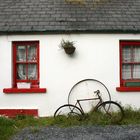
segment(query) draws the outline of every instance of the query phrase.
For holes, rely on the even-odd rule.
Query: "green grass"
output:
[[[140,109],[133,109],[130,107],[128,107],[124,109],[125,116],[124,117],[124,118],[121,123],[123,125],[127,125],[132,124],[133,125],[140,124]]]
[[[5,119],[7,118],[0,117],[0,139],[3,140],[7,140],[7,138],[8,138],[15,133],[15,128],[16,130],[15,125],[15,121],[10,119]]]
[[[33,126],[32,132],[35,133],[39,131],[38,127],[39,128],[41,126],[49,126],[53,125],[61,127],[79,126],[82,125],[109,125],[113,123],[109,122],[108,122],[102,114],[98,112],[94,113],[89,115],[91,116],[80,120],[75,117],[69,118],[68,118],[64,116],[55,118],[55,120],[53,117],[41,118],[36,118],[29,116],[17,116],[17,117],[13,119],[2,117],[0,117],[0,140],[7,140],[12,136],[22,129],[22,128],[29,127]],[[130,107],[128,107],[124,109],[124,111],[125,115],[123,120],[118,124],[116,125],[128,125],[133,124],[131,125],[139,124],[140,126],[140,110],[134,110]]]
[[[48,126],[53,125],[53,122],[54,118],[35,118],[31,116],[18,116],[15,118],[10,118],[0,117],[0,140],[7,140],[12,136],[22,129],[26,127],[30,127],[32,126],[38,128],[36,127],[43,126]],[[36,132],[37,130],[38,129],[33,129],[33,132]]]

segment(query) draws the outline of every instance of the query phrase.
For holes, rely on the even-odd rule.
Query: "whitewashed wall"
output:
[[[54,111],[61,105],[67,102],[67,98],[69,91],[74,84],[80,80],[87,78],[92,78],[97,79],[103,82],[109,89],[111,93],[112,99],[119,101],[124,105],[131,105],[134,107],[140,107],[140,92],[117,92],[115,87],[119,86],[119,40],[123,39],[124,40],[131,39],[138,40],[140,39],[140,35],[128,34],[70,34],[65,34],[61,35],[10,35],[0,36],[0,109],[24,109],[28,108],[33,109],[39,109],[39,116],[48,116],[53,115]],[[10,88],[12,81],[12,56],[11,47],[12,41],[26,41],[29,40],[39,40],[40,44],[40,87],[47,88],[47,94],[7,94],[3,93],[3,88]],[[71,57],[65,54],[63,50],[58,47],[62,39],[70,40],[75,42],[76,48],[75,56]]]

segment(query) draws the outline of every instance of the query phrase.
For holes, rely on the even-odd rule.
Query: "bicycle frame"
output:
[[[77,100],[74,106],[77,106],[78,104],[78,106],[81,110],[84,115],[85,113],[80,102],[83,102],[93,100],[99,100],[99,101],[96,105],[93,110],[94,110],[102,103],[103,103],[102,97],[99,95],[100,91],[98,90],[93,93],[96,93],[98,97],[96,98],[91,98],[81,99]],[[73,110],[74,110],[74,109],[73,108]]]

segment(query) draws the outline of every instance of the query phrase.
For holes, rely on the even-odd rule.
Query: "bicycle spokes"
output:
[[[106,101],[108,102],[103,102],[103,103],[99,105],[98,110],[98,111],[102,113],[103,117],[107,120],[105,121],[110,121],[112,123],[117,123],[121,121],[123,117],[124,113],[122,108],[118,103],[111,101]]]
[[[64,104],[66,105],[61,106],[55,111],[54,116],[54,117],[63,116],[68,116],[66,117],[72,116],[76,116],[80,115],[78,116],[82,115],[82,111],[77,107],[73,105],[68,104]]]

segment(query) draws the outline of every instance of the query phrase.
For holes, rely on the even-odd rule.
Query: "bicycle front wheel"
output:
[[[102,103],[98,106],[97,111],[101,113],[101,115],[103,115],[105,121],[107,121],[109,123],[119,123],[121,120],[122,122],[122,120],[124,116],[124,112],[122,108],[117,102],[111,101],[107,101]]]
[[[84,111],[85,112],[87,113],[88,112],[99,103],[99,99],[96,98],[98,98],[97,94],[94,93],[94,91],[100,90],[100,95],[103,101],[110,101],[111,99],[110,93],[107,87],[101,82],[95,79],[86,79],[82,80],[76,83],[71,89],[68,96],[68,104],[73,104],[74,106],[77,102],[77,100],[91,99],[92,100],[81,101],[80,103]]]
[[[79,119],[83,113],[82,112],[78,107],[70,104],[66,104],[61,106],[55,111],[54,115],[55,119],[56,117],[60,117],[69,118],[74,117]]]

